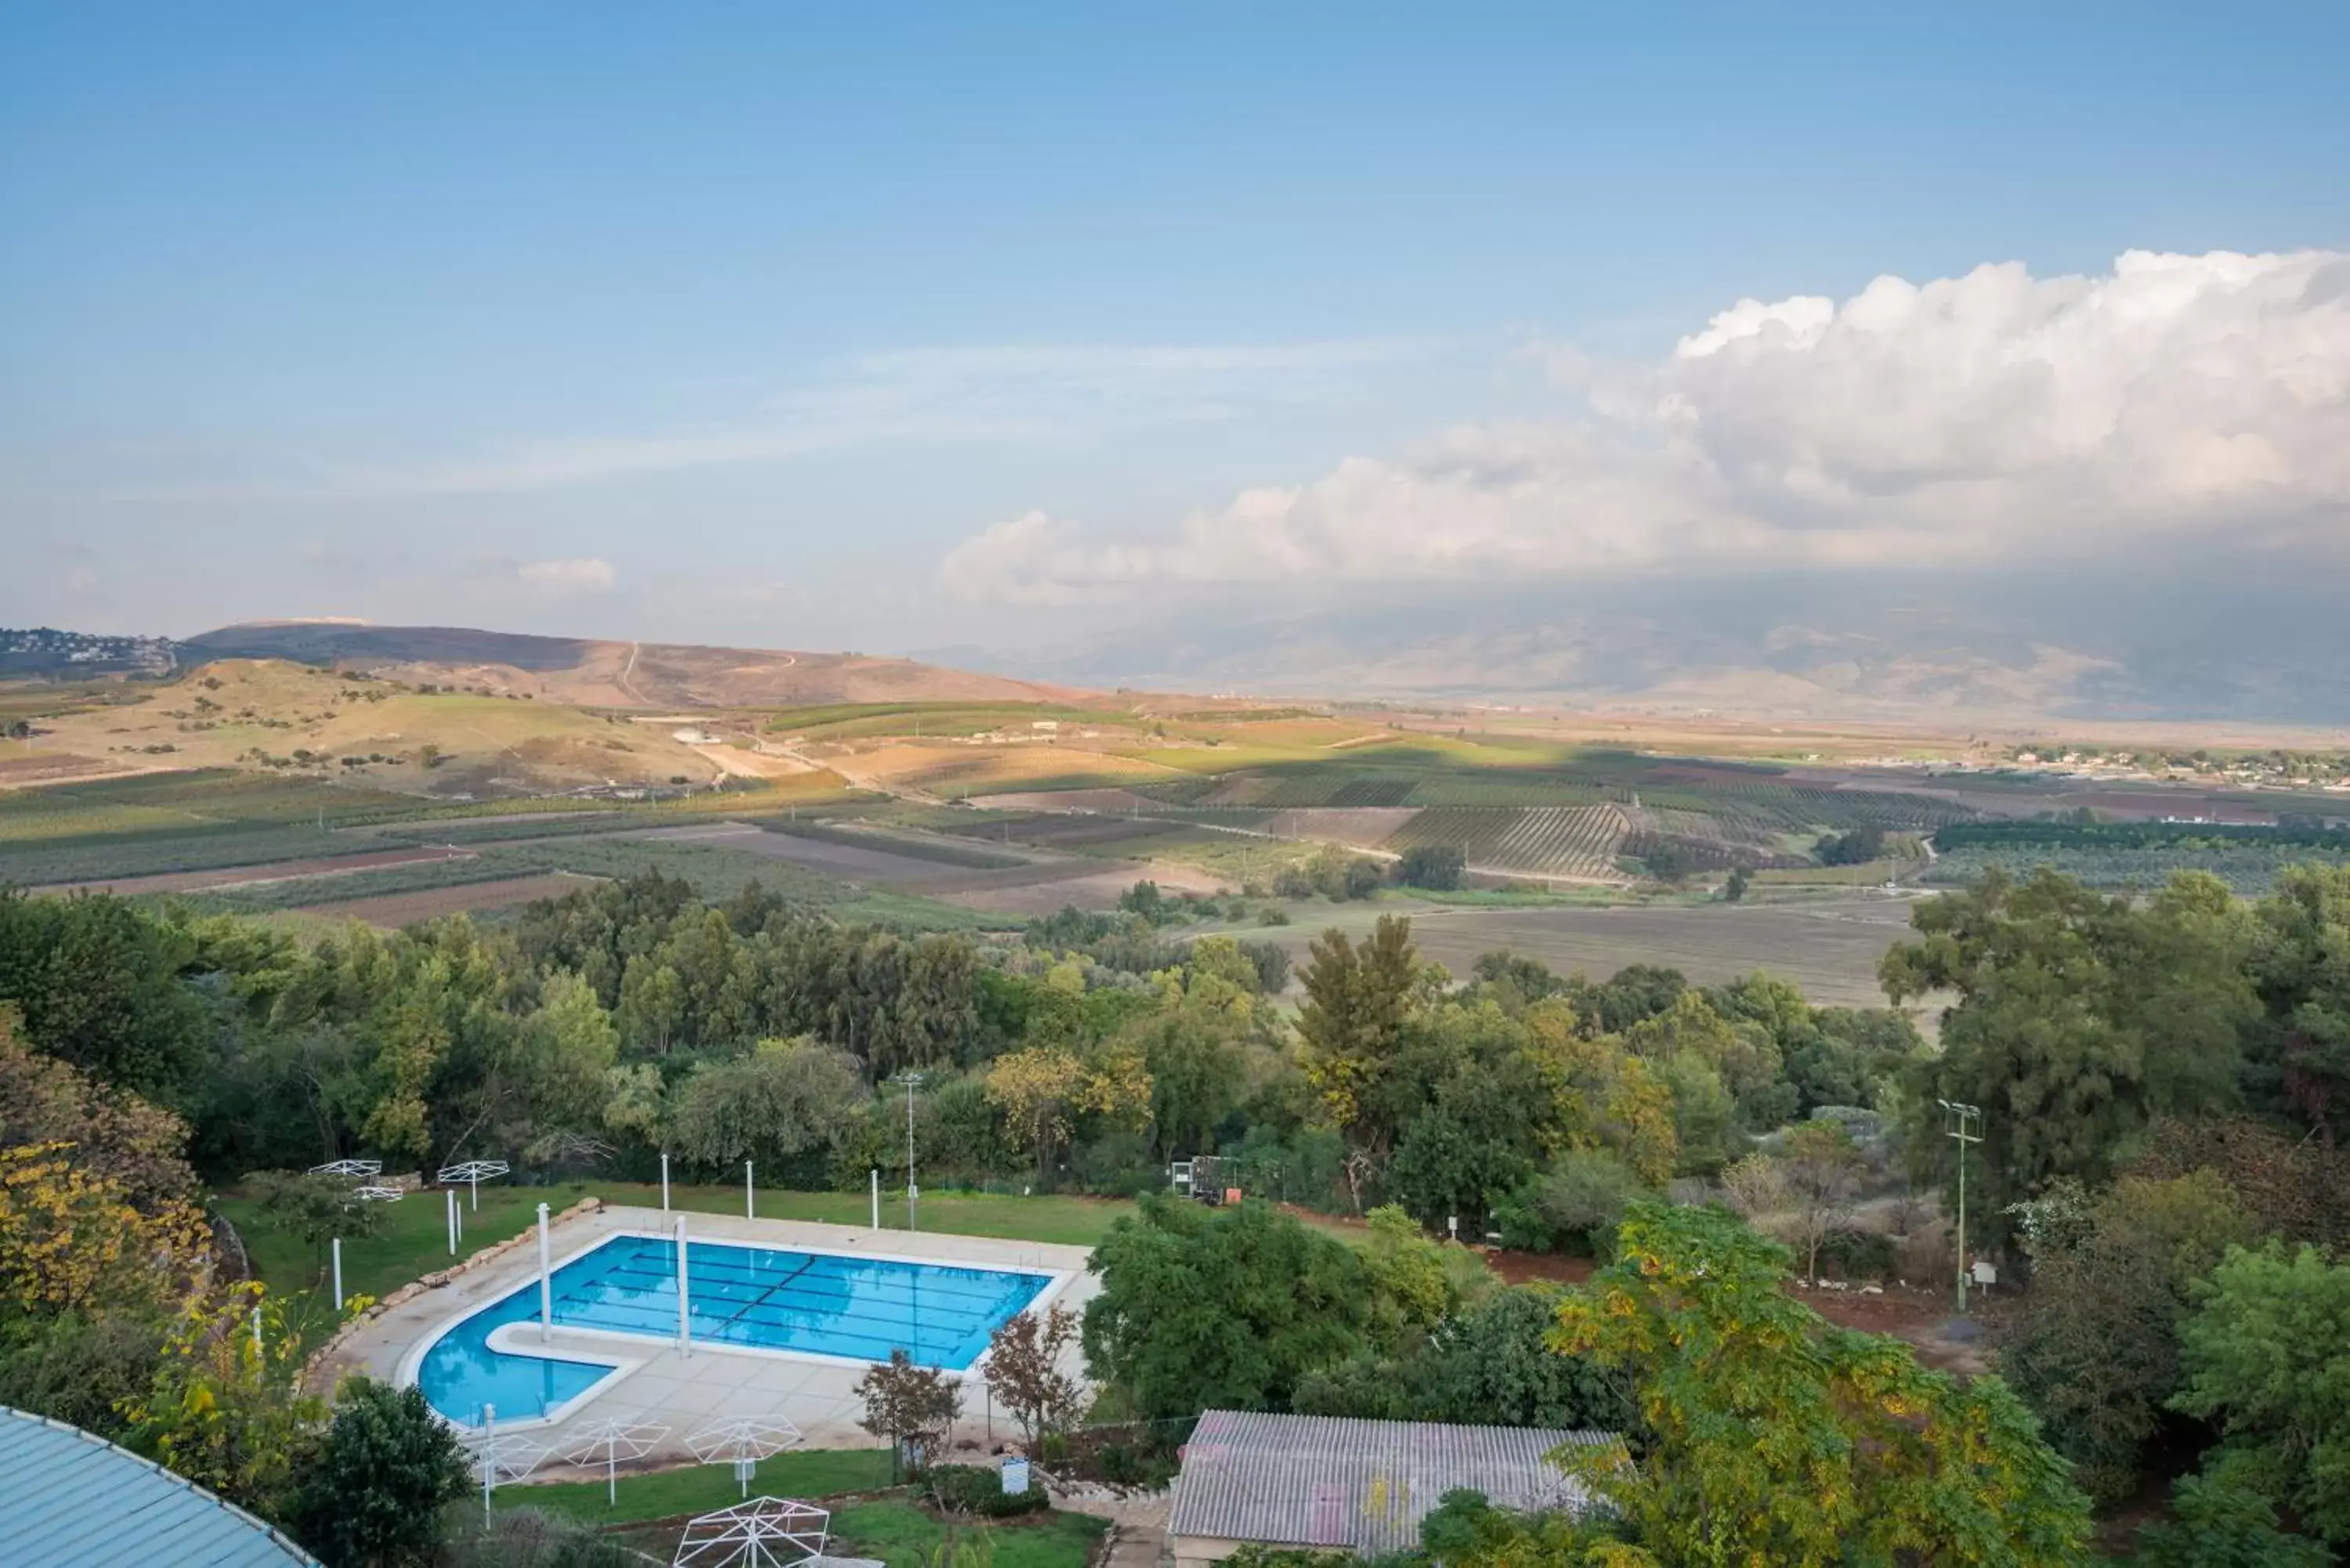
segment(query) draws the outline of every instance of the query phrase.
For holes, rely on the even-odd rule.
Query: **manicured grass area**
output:
[[[791,1452],[761,1463],[752,1481],[751,1493],[821,1502],[827,1499],[882,1492],[832,1509],[830,1554],[877,1558],[895,1568],[931,1568],[937,1547],[954,1537],[986,1540],[992,1548],[992,1568],[1083,1568],[1107,1523],[1088,1516],[1054,1511],[1015,1520],[960,1522],[941,1521],[915,1501],[910,1489],[891,1490],[890,1459],[887,1448]],[[496,1502],[501,1509],[532,1508],[598,1526],[643,1525],[733,1507],[742,1497],[730,1464],[696,1466],[620,1479],[617,1505],[609,1504],[604,1480],[508,1485],[497,1490]]]
[[[905,1500],[888,1498],[848,1505],[834,1512],[828,1553],[879,1559],[893,1568],[930,1568],[935,1549],[951,1534],[966,1540],[984,1538],[992,1548],[992,1568],[1082,1568],[1107,1525],[1106,1521],[1085,1515],[1054,1511],[1015,1520],[947,1524]]]
[[[432,1271],[452,1264],[446,1242],[444,1201],[440,1189],[430,1189],[377,1207],[380,1229],[376,1235],[346,1241],[343,1250],[345,1294],[380,1298]],[[216,1205],[235,1227],[257,1275],[274,1295],[286,1297],[316,1290],[318,1299],[290,1310],[307,1337],[323,1337],[332,1316],[328,1270],[308,1243],[270,1223],[251,1199],[223,1196]],[[467,1208],[460,1256],[469,1256],[534,1225],[537,1202],[546,1201],[557,1213],[590,1189],[584,1183],[547,1189],[484,1186],[478,1211]],[[461,1189],[461,1204],[470,1196]]]
[[[592,1480],[501,1487],[494,1501],[502,1508],[533,1507],[589,1523],[607,1524],[660,1519],[714,1511],[741,1501],[731,1463],[692,1466],[619,1479],[617,1508],[608,1504],[607,1484],[599,1469]],[[887,1490],[893,1484],[889,1449],[880,1447],[859,1449],[822,1449],[784,1453],[759,1464],[752,1484],[752,1493],[809,1500]],[[560,1465],[543,1469],[542,1474],[565,1474]]]
[[[1066,1195],[1019,1196],[924,1191],[919,1201],[919,1229],[941,1232],[1083,1246],[1096,1245],[1117,1218],[1135,1211],[1135,1205],[1124,1200]],[[812,1192],[762,1189],[757,1194],[757,1214],[763,1218],[821,1221],[865,1228],[870,1220],[869,1199],[867,1193]],[[672,1187],[672,1207],[689,1211],[737,1214],[743,1212],[742,1188],[738,1186]],[[659,1186],[593,1181],[586,1188],[612,1202],[659,1208],[660,1199]],[[884,1184],[880,1214],[884,1230],[904,1229],[906,1217],[903,1186],[894,1192]]]

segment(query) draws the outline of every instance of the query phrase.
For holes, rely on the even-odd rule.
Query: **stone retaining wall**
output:
[[[525,1231],[483,1249],[447,1269],[430,1272],[393,1292],[347,1320],[306,1362],[300,1381],[306,1391],[329,1397],[341,1375],[337,1364],[345,1341],[364,1324],[426,1292],[440,1289],[468,1273],[496,1262],[516,1249],[530,1246],[537,1236],[535,1223]],[[599,1212],[604,1206],[601,1198],[590,1196],[549,1217],[550,1231],[573,1219]]]

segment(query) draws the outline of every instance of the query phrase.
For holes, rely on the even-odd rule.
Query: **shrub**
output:
[[[1549,1171],[1526,1183],[1495,1207],[1495,1219],[1505,1246],[1521,1250],[1562,1251],[1604,1258],[1628,1206],[1649,1193],[1617,1156],[1603,1150],[1572,1150],[1559,1157]]]
[[[1892,1239],[1884,1234],[1851,1227],[1841,1227],[1829,1231],[1822,1240],[1819,1251],[1822,1277],[1848,1281],[1856,1280],[1881,1281],[1898,1277],[1898,1261]]]
[[[1003,1490],[1000,1471],[983,1466],[944,1464],[932,1466],[928,1473],[927,1490],[933,1503],[943,1511],[991,1518],[1014,1517],[1045,1510],[1050,1501],[1033,1470],[1027,1490],[1010,1494]]]

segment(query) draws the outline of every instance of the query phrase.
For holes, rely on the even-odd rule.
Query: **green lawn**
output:
[[[992,1568],[1082,1568],[1107,1526],[1100,1519],[1056,1511],[1016,1520],[949,1524],[917,1504],[908,1490],[892,1490],[889,1449],[815,1450],[780,1455],[758,1466],[751,1494],[814,1501],[880,1492],[832,1509],[829,1552],[880,1559],[894,1568],[930,1568],[934,1549],[951,1535],[985,1537],[992,1548]],[[617,1507],[608,1504],[604,1480],[508,1485],[495,1494],[501,1509],[533,1508],[598,1526],[641,1525],[723,1509],[740,1501],[740,1491],[730,1465],[702,1465],[621,1479]]]
[[[430,1272],[452,1264],[446,1242],[444,1201],[440,1191],[432,1189],[375,1208],[380,1230],[374,1236],[347,1241],[343,1247],[345,1294],[380,1297]],[[327,1269],[309,1244],[271,1225],[250,1199],[231,1196],[219,1199],[216,1205],[235,1227],[258,1276],[274,1294],[286,1297],[329,1285]],[[484,1186],[480,1192],[478,1211],[467,1209],[461,1254],[466,1257],[535,1224],[536,1203],[546,1200],[558,1213],[589,1189],[584,1184],[548,1189]],[[331,1315],[330,1303],[307,1315],[318,1323],[305,1323],[306,1336]],[[292,1309],[297,1319],[306,1315],[299,1307]]]
[[[497,1490],[496,1503],[504,1508],[533,1507],[595,1524],[629,1522],[710,1511],[734,1504],[741,1498],[731,1465],[713,1463],[619,1478],[617,1508],[607,1505],[607,1484],[599,1469],[591,1480],[504,1486]],[[887,1490],[893,1482],[889,1449],[877,1449],[806,1450],[781,1454],[760,1464],[752,1484],[752,1493],[809,1500]],[[567,1467],[549,1465],[541,1474],[567,1474]]]
[[[966,1538],[983,1537],[992,1548],[992,1568],[1082,1568],[1107,1525],[1106,1521],[1085,1515],[1052,1511],[1020,1519],[948,1525],[907,1501],[889,1498],[848,1505],[834,1511],[828,1553],[880,1559],[893,1568],[929,1568],[933,1549],[953,1533]]]

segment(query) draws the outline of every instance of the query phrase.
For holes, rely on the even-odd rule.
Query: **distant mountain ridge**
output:
[[[177,645],[183,662],[232,658],[273,659],[458,686],[492,685],[562,701],[609,707],[766,707],[907,701],[1057,701],[1080,694],[1071,687],[859,654],[745,649],[555,637],[446,627],[397,627],[338,621],[284,621],[237,624],[198,634]]]
[[[2324,727],[2350,723],[2350,618],[2340,613],[2337,577],[2251,583],[2214,571],[2209,577],[2045,575],[2031,579],[1889,574],[1870,583],[1756,575],[1644,584],[1532,586],[1517,592],[1427,586],[1408,591],[1362,589],[1342,604],[1270,604],[1241,596],[1048,651],[991,659],[994,667],[1092,686],[1432,701],[1492,701],[1586,709],[1879,722],[2089,721],[2256,721]]]

